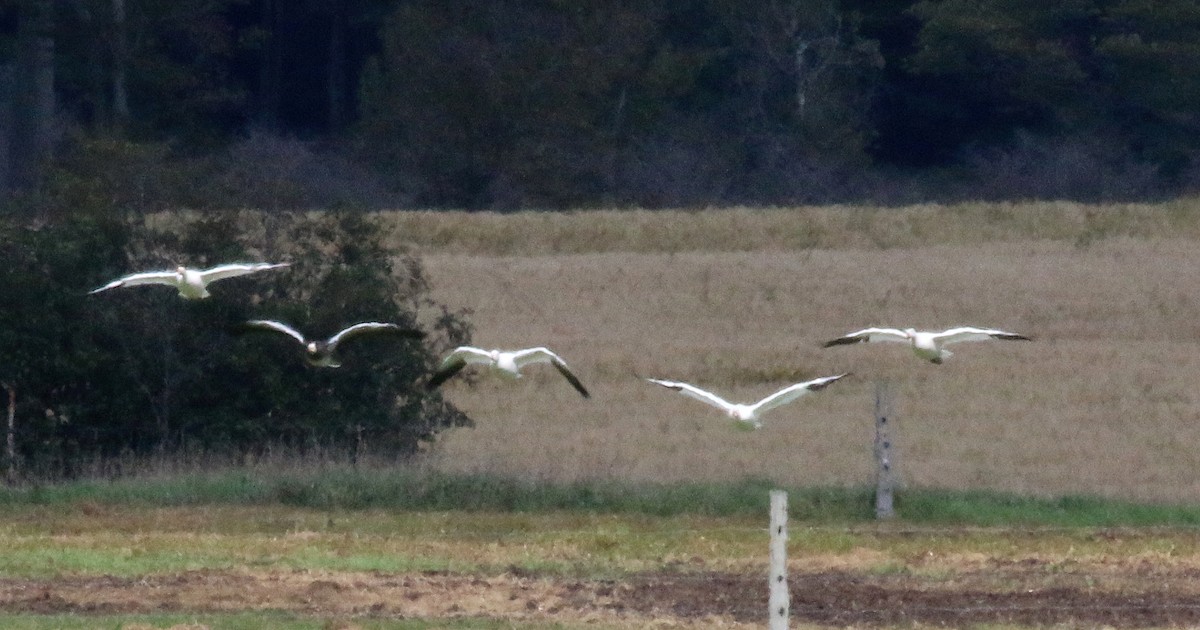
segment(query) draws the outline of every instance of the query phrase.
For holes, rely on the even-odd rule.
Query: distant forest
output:
[[[1200,189],[1200,4],[1192,0],[489,0],[483,3],[424,0],[0,0],[0,179],[12,209],[44,211],[67,200],[100,199],[134,211],[171,207],[439,207],[486,209],[858,202],[905,203],[928,200],[1062,198],[1091,201],[1156,198]]]

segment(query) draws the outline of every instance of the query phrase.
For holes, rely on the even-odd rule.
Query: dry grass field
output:
[[[455,380],[446,385],[447,396],[477,420],[477,427],[446,433],[431,451],[432,466],[451,471],[491,472],[558,481],[613,479],[640,481],[712,480],[754,476],[794,485],[871,483],[874,383],[887,382],[896,394],[898,470],[903,483],[921,486],[992,489],[1039,495],[1081,493],[1150,501],[1193,502],[1200,498],[1200,399],[1196,386],[1200,368],[1200,203],[1186,200],[1157,205],[1092,207],[1070,204],[927,206],[891,209],[833,208],[707,210],[690,212],[594,211],[564,214],[395,213],[382,216],[395,238],[423,258],[439,301],[472,310],[476,344],[489,347],[549,346],[561,354],[594,393],[584,401],[551,369],[534,370],[521,382]],[[900,344],[819,348],[821,342],[868,325],[935,328],[960,324],[1003,328],[1034,336],[1035,343],[963,343],[943,366],[922,363]],[[770,414],[762,431],[738,431],[712,409],[641,380],[646,376],[684,380],[748,402],[796,380],[850,370],[854,377]]]

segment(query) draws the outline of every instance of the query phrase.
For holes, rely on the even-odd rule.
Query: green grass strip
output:
[[[58,505],[85,502],[147,506],[229,505],[278,505],[318,509],[455,510],[515,512],[578,511],[615,514],[735,516],[758,516],[767,511],[768,491],[777,487],[768,480],[750,479],[724,483],[639,484],[604,481],[585,483],[557,484],[482,475],[453,475],[400,468],[359,470],[340,468],[327,470],[267,471],[241,470],[80,481],[0,489],[0,505]],[[911,488],[897,492],[896,507],[901,523],[971,526],[1200,526],[1200,506],[1148,504],[1086,496],[1045,498],[990,491]],[[788,487],[791,519],[816,523],[852,523],[874,521],[872,489],[863,487]]]

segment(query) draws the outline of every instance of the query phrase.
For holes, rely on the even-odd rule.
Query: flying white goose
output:
[[[440,366],[427,383],[426,390],[432,390],[451,378],[469,364],[484,364],[489,366],[493,372],[508,378],[521,378],[520,369],[532,363],[551,363],[583,397],[589,398],[590,394],[580,381],[569,369],[566,363],[557,355],[545,347],[538,347],[513,351],[487,350],[462,345],[446,356]]]
[[[88,292],[92,294],[119,287],[157,284],[176,287],[180,296],[186,299],[200,299],[210,297],[206,285],[215,281],[281,267],[287,267],[291,263],[234,263],[216,266],[205,270],[192,269],[180,266],[173,271],[161,271],[134,273],[113,281],[106,285]]]
[[[367,333],[388,333],[407,338],[421,338],[425,335],[421,330],[408,329],[392,323],[366,322],[355,324],[344,329],[326,340],[311,340],[295,329],[278,321],[268,320],[251,320],[246,322],[246,326],[283,333],[298,341],[305,348],[305,360],[312,366],[336,368],[342,365],[335,355],[339,343],[352,336],[357,336]]]
[[[686,383],[654,379],[647,379],[648,381],[673,390],[722,410],[732,419],[749,425],[756,429],[762,426],[761,415],[767,411],[793,401],[812,391],[817,391],[848,375],[848,372],[838,375],[823,377],[791,385],[776,392],[753,404],[741,404],[731,403],[716,395]]]
[[[953,354],[942,346],[947,344],[968,341],[980,341],[992,339],[1032,341],[1030,337],[1001,330],[970,327],[957,327],[940,332],[918,331],[914,329],[868,328],[848,334],[825,343],[823,347],[869,342],[889,341],[910,344],[917,356],[936,364],[940,364]]]

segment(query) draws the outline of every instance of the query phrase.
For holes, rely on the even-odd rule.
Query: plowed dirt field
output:
[[[0,609],[7,612],[108,614],[170,612],[206,613],[263,610],[286,610],[323,617],[412,618],[438,619],[477,617],[543,621],[628,624],[655,621],[707,627],[761,625],[766,617],[766,584],[763,576],[708,572],[634,574],[617,581],[543,576],[517,570],[490,576],[438,573],[391,574],[368,572],[268,571],[258,572],[204,570],[134,578],[86,577],[43,579],[0,579]],[[793,574],[790,579],[792,620],[811,624],[884,626],[918,624],[958,627],[980,623],[1125,627],[1200,626],[1199,576],[1192,570],[1139,576],[1137,568],[1127,575],[1070,573],[1053,578],[1042,567],[1016,566],[991,569],[978,581],[966,574],[948,580],[902,575],[870,575],[839,571]],[[1114,578],[1142,588],[1112,590],[1087,585],[1099,582],[1113,583]]]

